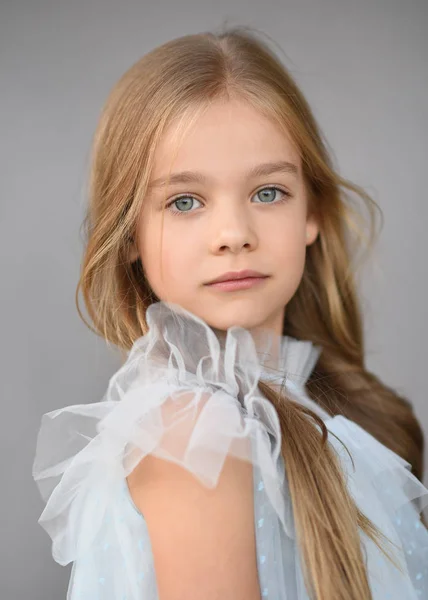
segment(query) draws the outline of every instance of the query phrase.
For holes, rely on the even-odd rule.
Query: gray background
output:
[[[2,409],[1,458],[2,462],[0,588],[1,599],[40,600],[64,598],[70,568],[56,565],[50,555],[50,539],[36,522],[43,507],[30,472],[41,413],[69,404],[98,401],[104,392],[108,378],[118,366],[118,357],[80,323],[73,303],[82,250],[79,230],[83,216],[90,141],[102,103],[115,80],[146,51],[171,38],[216,27],[222,23],[252,25],[269,34],[284,50],[282,57],[302,87],[330,143],[341,174],[363,185],[374,197],[385,213],[385,224],[375,256],[362,278],[366,321],[368,366],[383,380],[410,398],[428,436],[427,383],[426,253],[428,124],[427,114],[428,4],[425,0],[262,0],[170,1],[104,0],[2,0],[0,12],[1,108],[0,180],[1,224],[1,395]]]

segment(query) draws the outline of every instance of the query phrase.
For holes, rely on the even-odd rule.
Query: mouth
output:
[[[250,279],[263,279],[268,277],[268,276],[260,272],[253,270],[244,270],[240,271],[233,271],[227,272],[216,278],[206,283],[205,285],[211,285],[219,283],[235,281],[240,281]]]
[[[227,292],[231,292],[248,289],[262,284],[270,276],[254,271],[245,270],[247,271],[233,272],[228,272],[206,284],[205,285],[214,290]]]

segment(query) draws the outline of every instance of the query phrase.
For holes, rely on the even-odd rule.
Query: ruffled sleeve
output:
[[[38,521],[51,537],[53,558],[62,565],[74,562],[68,598],[117,598],[110,589],[125,589],[128,599],[140,599],[142,589],[146,592],[145,598],[156,598],[150,545],[144,520],[126,499],[128,491],[124,481],[144,456],[150,454],[182,466],[208,488],[216,488],[227,455],[252,463],[258,474],[258,483],[264,486],[260,501],[268,507],[274,519],[290,537],[294,536],[292,513],[280,450],[281,438],[279,420],[273,405],[258,392],[257,384],[262,372],[262,361],[249,331],[231,327],[223,343],[204,322],[177,306],[155,303],[147,311],[148,333],[136,341],[125,363],[111,378],[103,401],[94,404],[69,406],[43,415],[32,473],[47,504]],[[307,362],[313,359],[307,343],[301,342],[301,369],[303,377]],[[105,583],[103,595],[98,590],[101,581]]]
[[[126,479],[140,461],[149,454],[181,466],[208,488],[216,488],[226,457],[233,456],[252,464],[254,479],[254,521],[257,545],[257,561],[262,598],[288,600],[307,600],[295,535],[293,515],[285,469],[281,454],[281,431],[277,413],[273,406],[258,390],[258,379],[284,379],[289,396],[314,410],[324,419],[328,429],[347,445],[354,459],[352,464],[334,435],[328,437],[339,454],[351,491],[363,512],[396,542],[402,558],[403,573],[396,573],[369,542],[363,538],[375,600],[386,600],[385,584],[393,600],[428,598],[426,583],[428,533],[418,520],[417,500],[428,503],[428,491],[410,472],[407,464],[355,424],[342,417],[330,417],[307,396],[304,387],[320,351],[309,342],[283,337],[278,357],[271,356],[272,338],[267,336],[256,345],[249,331],[233,326],[222,339],[203,321],[178,306],[160,302],[150,306],[147,311],[148,333],[135,342],[125,363],[110,379],[106,393],[101,402],[69,406],[43,415],[32,473],[46,505],[38,521],[52,539],[52,555],[59,564],[74,563],[66,600],[156,600],[157,590],[150,540],[144,517],[132,503]]]
[[[326,421],[327,429],[335,436],[329,436],[330,442],[339,456],[347,479],[348,489],[362,512],[369,518],[394,545],[394,557],[399,565],[399,569],[393,567],[375,544],[364,536],[362,538],[373,599],[414,600],[428,598],[428,532],[420,518],[420,514],[428,505],[428,490],[411,472],[411,465],[377,440],[357,424],[340,415]],[[344,443],[350,454],[345,451]]]

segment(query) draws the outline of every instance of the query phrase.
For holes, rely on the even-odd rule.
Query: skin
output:
[[[308,215],[306,194],[301,169],[301,160],[291,141],[276,125],[255,109],[240,100],[216,101],[194,122],[177,150],[177,128],[174,123],[166,130],[155,151],[154,164],[148,192],[139,220],[135,244],[131,251],[131,261],[140,257],[149,283],[160,299],[178,304],[201,318],[213,328],[224,331],[234,324],[246,328],[254,334],[261,329],[267,329],[281,335],[286,306],[296,291],[303,275],[306,247],[315,241],[318,234],[318,226],[314,218]],[[262,284],[249,289],[231,292],[214,290],[204,284],[224,273],[244,269],[253,269],[269,276]],[[181,171],[197,172],[205,176],[205,182],[179,183],[161,187],[153,187],[153,181]],[[249,170],[258,165],[285,160],[297,167],[297,175],[289,172],[276,172],[268,175],[248,176]],[[187,197],[171,204],[172,200],[182,193]],[[273,185],[279,187],[277,191],[263,189]],[[162,216],[164,199],[168,206]]]

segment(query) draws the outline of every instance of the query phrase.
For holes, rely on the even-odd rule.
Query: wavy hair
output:
[[[423,434],[409,402],[386,386],[365,367],[362,319],[356,288],[356,272],[359,261],[371,250],[377,234],[377,217],[382,214],[376,203],[362,188],[341,177],[334,168],[325,141],[308,104],[291,75],[268,45],[250,28],[234,27],[216,33],[208,32],[180,37],[153,49],[128,70],[114,86],[103,109],[94,138],[89,189],[89,206],[84,222],[86,239],[80,279],[76,291],[76,306],[81,317],[92,330],[123,350],[129,350],[135,340],[147,332],[146,308],[157,299],[144,274],[140,259],[132,263],[127,259],[150,176],[156,143],[172,121],[188,124],[214,100],[235,97],[250,103],[289,134],[300,155],[310,210],[316,213],[320,228],[316,241],[307,248],[305,268],[300,285],[287,307],[283,333],[320,345],[323,350],[306,386],[310,396],[332,415],[340,413],[353,420],[410,463],[414,473],[420,480],[423,472]],[[322,420],[314,413],[287,398],[261,381],[258,388],[277,408],[283,436],[282,452],[286,467],[306,582],[312,598],[319,600],[369,600],[371,596],[359,535],[361,529],[393,562],[381,533],[359,510],[348,492],[338,459],[327,441],[327,430]],[[84,317],[78,304],[80,290],[92,324]]]

